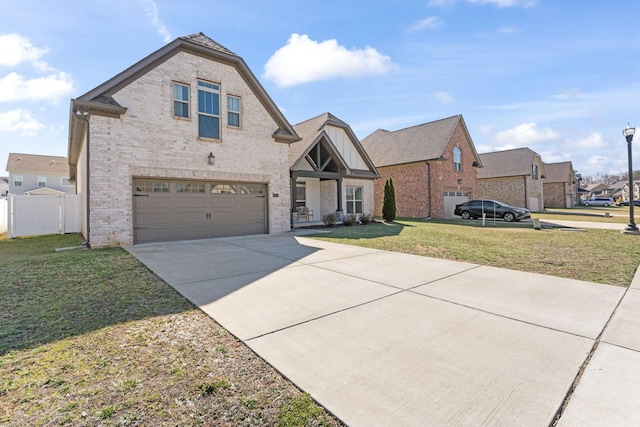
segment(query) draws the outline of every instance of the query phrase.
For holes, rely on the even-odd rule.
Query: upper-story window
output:
[[[190,86],[178,83],[173,83],[173,116],[178,117],[189,118],[189,87]]]
[[[38,187],[46,187],[46,177],[40,176],[38,176],[38,181],[37,179]]]
[[[538,166],[535,164],[533,164],[532,167],[532,179],[537,180],[538,178]]]
[[[240,98],[235,96],[228,96],[227,99],[228,121],[228,125],[235,127],[240,127]]]
[[[21,175],[14,175],[13,178],[13,185],[17,187],[19,187],[23,185],[23,176]]]
[[[202,81],[198,81],[198,122],[199,136],[205,138],[220,139],[220,86],[215,84]]]
[[[453,154],[454,170],[458,172],[462,171],[462,165],[461,150],[457,147],[453,149]]]

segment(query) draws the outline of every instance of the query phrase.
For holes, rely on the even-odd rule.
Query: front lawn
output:
[[[298,426],[317,425],[336,426],[341,424],[214,321],[191,304],[122,249],[53,251],[56,247],[78,246],[80,239],[75,235],[53,236],[0,240],[0,425],[17,426],[67,425],[71,426],[122,425],[145,426],[237,426]]]
[[[534,230],[531,223],[510,223],[487,221],[487,227],[482,227],[482,221],[440,220],[399,220],[390,224],[380,222],[363,225],[330,229],[331,233],[308,236],[316,239],[438,258],[448,259],[594,282],[623,286],[629,286],[640,261],[640,237],[624,235],[617,231],[590,229],[586,232],[564,231],[553,229]]]

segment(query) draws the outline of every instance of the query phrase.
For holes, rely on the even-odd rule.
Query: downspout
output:
[[[89,116],[89,112],[83,109],[78,109],[80,110],[75,111],[75,115],[76,119],[82,120],[86,125],[86,160],[87,158],[86,167],[86,190],[85,188],[86,196],[86,233],[87,231],[86,241],[84,244],[88,247],[90,247],[90,163],[90,122],[87,117]]]
[[[527,176],[526,174],[523,178],[524,182],[524,195],[525,199],[524,201],[524,205],[527,209],[531,209],[530,208],[528,201],[529,199],[528,197],[527,180]]]
[[[427,165],[428,183],[428,218],[431,218],[431,204],[432,206],[431,199],[431,169],[430,164],[427,160],[426,165]]]

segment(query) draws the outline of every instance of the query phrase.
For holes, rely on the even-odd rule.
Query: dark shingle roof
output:
[[[236,54],[225,47],[216,42],[201,32],[193,34],[187,36],[179,37],[179,39],[194,43],[221,52],[232,55],[237,56]]]
[[[526,176],[532,173],[531,167],[535,157],[539,155],[527,147],[481,154],[479,154],[483,168],[478,170],[477,179],[517,176]],[[544,173],[540,170],[540,174]]]
[[[441,156],[462,116],[458,115],[395,131],[390,131],[379,129],[362,140],[362,144],[374,163],[376,167],[385,166],[437,159]]]

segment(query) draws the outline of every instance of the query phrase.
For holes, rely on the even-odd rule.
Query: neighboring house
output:
[[[0,177],[0,197],[7,197],[7,193],[9,192],[9,177]]]
[[[9,193],[17,195],[32,194],[75,194],[75,186],[69,182],[69,164],[66,157],[28,154],[18,153],[10,153],[8,159],[6,169],[9,173]]]
[[[574,169],[571,161],[555,163],[544,163],[545,177],[543,181],[544,208],[572,208],[577,202],[577,183]]]
[[[362,144],[369,155],[382,178],[375,182],[375,214],[380,216],[385,183],[392,177],[395,192],[397,217],[426,218],[454,218],[455,205],[469,200],[475,196],[477,189],[477,169],[482,165],[462,115],[451,117],[395,131],[377,130],[362,140]]]
[[[617,181],[616,183],[608,185],[607,186],[600,195],[612,197],[617,200],[621,201],[628,196],[625,192],[628,187],[628,180],[624,180],[622,181]]]
[[[585,198],[588,199],[595,197],[601,196],[605,196],[609,195],[608,190],[609,192],[609,185],[601,183],[590,183],[585,188]]]
[[[361,144],[351,129],[346,123],[329,113],[326,113],[295,125],[294,130],[303,139],[291,145],[289,154],[290,164],[293,222],[322,220],[323,215],[328,213],[360,215],[365,214],[373,215],[374,209],[374,179],[379,178],[377,171]]]
[[[535,212],[544,210],[544,191],[543,184],[545,176],[545,168],[540,155],[528,148],[520,148],[508,150],[479,154],[483,167],[478,172],[478,198],[498,200],[513,206],[526,208]]]
[[[290,231],[290,207],[289,144],[301,139],[240,56],[220,45],[202,33],[176,39],[109,80],[71,102],[69,134],[69,159],[71,175],[83,200],[82,232],[91,247],[126,245],[149,242]]]
[[[627,182],[621,187],[622,191],[620,195],[620,196],[622,200],[620,201],[629,201],[630,199],[629,188],[629,183]],[[633,195],[632,199],[634,200],[640,198],[640,181],[634,181],[632,182],[633,186]]]

